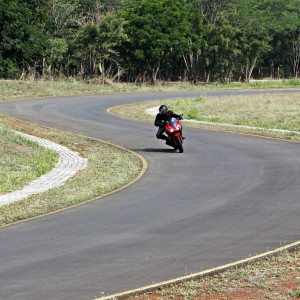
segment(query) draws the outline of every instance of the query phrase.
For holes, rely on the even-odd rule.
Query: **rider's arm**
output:
[[[160,126],[160,120],[158,119],[160,119],[158,115],[157,115],[155,119],[154,125],[156,126]]]
[[[182,115],[179,115],[174,113],[170,116],[173,117],[177,119],[182,119]]]
[[[160,114],[159,113],[156,117],[154,125],[162,128],[162,126],[163,128],[165,123],[166,119],[165,121],[165,116]]]

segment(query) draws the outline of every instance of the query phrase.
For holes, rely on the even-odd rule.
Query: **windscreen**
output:
[[[170,124],[171,125],[175,127],[177,121],[176,118],[172,117],[169,122]]]

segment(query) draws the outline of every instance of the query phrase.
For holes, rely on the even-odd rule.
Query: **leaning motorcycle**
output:
[[[182,123],[177,119],[173,117],[170,120],[165,123],[164,128],[165,131],[169,138],[169,141],[166,143],[170,146],[174,148],[174,150],[179,150],[180,153],[183,153],[184,149],[183,148],[183,144],[182,127]]]

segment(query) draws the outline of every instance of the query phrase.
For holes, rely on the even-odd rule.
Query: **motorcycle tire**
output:
[[[184,151],[182,143],[182,139],[180,137],[176,137],[176,141],[177,147],[180,153],[183,153]]]

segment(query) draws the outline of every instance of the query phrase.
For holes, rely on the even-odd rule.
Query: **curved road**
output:
[[[152,99],[173,98],[179,96],[245,94],[263,93],[265,92],[251,91],[162,93],[108,95],[102,96],[55,98],[36,101],[18,101],[0,104],[0,111],[25,120],[74,132],[109,141],[136,151],[145,157],[148,162],[148,169],[144,177],[137,183],[122,191],[89,204],[20,224],[0,229],[0,299],[89,299],[177,277],[241,259],[300,239],[300,144],[234,134],[185,128],[185,154],[175,154],[155,138],[155,127],[149,123],[121,119],[107,113],[107,108],[121,104]],[[291,91],[300,93],[300,89]]]

